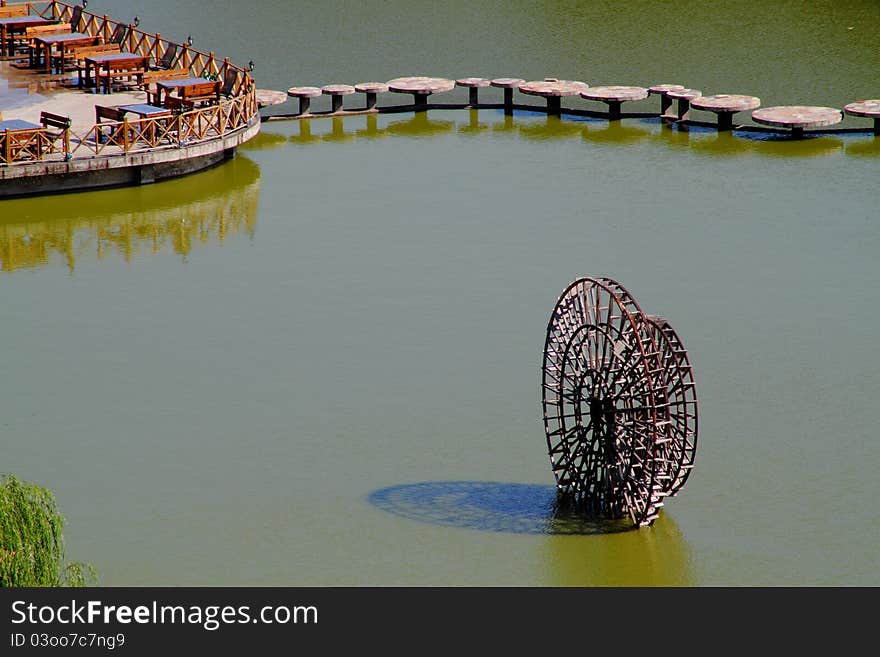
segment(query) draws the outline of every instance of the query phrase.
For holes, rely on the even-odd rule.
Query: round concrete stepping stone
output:
[[[463,78],[455,80],[456,86],[472,88],[484,88],[490,86],[490,80],[484,78],[472,77],[467,78]]]
[[[547,104],[547,114],[557,116],[561,114],[561,97],[576,96],[590,88],[586,83],[578,81],[560,80],[553,78],[549,78],[542,81],[532,81],[524,83],[519,86],[519,91],[525,94],[545,97]]]
[[[335,113],[343,109],[343,96],[355,94],[355,89],[352,85],[338,84],[332,84],[330,85],[326,85],[321,88],[324,95],[330,95],[332,100],[331,112]]]
[[[299,98],[300,111],[299,112],[300,115],[308,114],[310,109],[310,104],[311,98],[320,97],[323,92],[319,87],[305,86],[300,87],[292,87],[287,90],[288,96]]]
[[[699,90],[687,88],[680,89],[673,89],[666,92],[666,95],[671,98],[678,100],[684,100],[691,101],[702,96],[702,92]]]
[[[355,85],[355,91],[359,93],[383,93],[388,91],[388,86],[386,83],[376,82],[366,82]]]
[[[880,135],[880,99],[872,99],[859,101],[847,104],[844,108],[844,112],[849,115],[870,118],[874,118],[874,131],[875,135]]]
[[[321,87],[321,90],[324,95],[339,95],[341,96],[355,94],[355,87],[350,85],[340,84],[332,84]]]
[[[591,87],[586,91],[580,93],[581,97],[591,100],[595,100],[605,102],[619,102],[643,100],[648,97],[648,89],[636,86],[598,86],[596,87]]]
[[[524,79],[516,78],[509,78],[503,77],[492,79],[490,82],[491,86],[503,89],[504,97],[504,110],[505,114],[510,115],[512,114],[513,97],[513,91],[526,81]]]
[[[414,103],[417,107],[417,110],[423,110],[427,104],[427,99],[431,94],[438,93],[449,92],[455,88],[455,82],[449,79],[418,76],[412,77],[402,77],[391,80],[387,83],[390,91],[400,93],[409,93],[413,95]]]
[[[323,92],[319,87],[304,86],[302,87],[291,87],[287,92],[289,96],[300,98],[312,98],[321,96]]]
[[[660,112],[661,116],[666,115],[673,102],[668,96],[668,92],[686,89],[683,85],[677,84],[667,84],[657,84],[648,88],[648,93],[651,95],[660,95],[661,99],[661,108]]]
[[[865,117],[880,117],[880,99],[873,99],[871,100],[863,100],[847,104],[844,108],[844,112],[851,115]]]
[[[733,115],[739,112],[757,109],[761,103],[760,98],[746,95],[728,94],[718,94],[709,96],[702,96],[691,101],[691,107],[712,112],[717,115],[717,130],[731,130],[733,123]]]
[[[282,91],[263,89],[256,89],[256,100],[259,108],[261,108],[281,104],[287,101],[290,95]]]
[[[495,78],[490,81],[491,86],[495,87],[500,88],[510,89],[517,88],[526,81],[524,79],[516,78]]]
[[[702,96],[701,90],[686,88],[680,89],[672,89],[666,92],[665,98],[670,99],[675,99],[678,103],[675,118],[680,121],[687,120],[689,114],[691,101]]]
[[[561,80],[549,79],[550,80],[524,82],[518,86],[520,92],[531,95],[541,96],[547,98],[559,98],[569,96],[576,96],[590,88],[586,83],[578,81]]]
[[[842,121],[842,112],[835,108],[816,106],[776,106],[767,108],[758,109],[752,112],[752,119],[758,123],[791,129],[793,136],[802,137],[804,129],[812,129],[834,125]]]
[[[468,88],[469,96],[469,106],[478,106],[478,90],[489,86],[491,82],[487,79],[474,77],[456,79],[456,86],[464,87]]]
[[[365,82],[355,85],[355,92],[366,94],[366,105],[365,109],[370,110],[376,109],[377,95],[388,91],[388,86],[386,83],[376,82]]]
[[[733,113],[757,109],[760,105],[760,98],[746,95],[726,94],[718,94],[709,96],[701,96],[692,100],[691,103],[692,107],[699,109],[717,113],[722,112],[731,112]]]
[[[664,96],[670,91],[686,89],[683,85],[675,84],[658,84],[650,87],[648,89],[649,94],[656,95],[662,95]]]
[[[417,76],[412,77],[402,77],[391,80],[387,83],[390,91],[401,93],[408,93],[425,96],[437,93],[448,92],[455,88],[455,81],[447,79]]]
[[[648,97],[648,89],[636,86],[613,86],[607,86],[591,87],[587,90],[580,93],[580,96],[586,99],[604,102],[608,107],[609,120],[619,120],[621,116],[621,107],[623,102],[630,101],[636,101],[644,99]]]

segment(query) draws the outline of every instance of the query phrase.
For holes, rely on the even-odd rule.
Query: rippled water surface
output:
[[[306,585],[880,584],[876,412],[880,294],[877,283],[879,142],[865,132],[792,141],[669,129],[652,120],[560,120],[530,113],[436,112],[301,122],[272,122],[229,163],[195,176],[140,188],[0,202],[2,470],[53,488],[67,519],[68,556],[96,564],[103,584],[217,584]],[[196,47],[254,63],[260,88],[387,79],[401,75],[559,77],[599,84],[683,83],[710,93],[748,93],[772,104],[830,105],[880,96],[874,38],[880,22],[877,2],[669,2],[225,3],[92,1],[88,9],[123,19],[139,15],[142,27],[179,40],[192,32]],[[701,407],[701,440],[692,478],[651,529],[634,532],[603,531],[555,513],[540,413],[538,369],[548,313],[569,280],[587,274],[617,277],[647,308],[669,318],[688,346],[696,371]]]

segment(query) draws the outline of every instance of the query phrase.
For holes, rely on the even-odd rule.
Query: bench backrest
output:
[[[183,90],[179,91],[185,99],[197,101],[219,99],[220,85],[220,81],[212,81],[206,80],[203,82],[192,85],[184,94]]]
[[[71,128],[71,119],[68,117],[43,111],[42,110],[40,117],[40,123],[45,127],[52,127],[67,130]]]
[[[63,23],[61,24],[47,25],[30,27],[26,28],[25,35],[27,39],[31,39],[38,37],[54,34],[63,34],[72,32],[72,26],[68,23]]]
[[[14,5],[12,6],[6,6],[0,7],[0,18],[6,18],[24,16],[28,16],[28,9],[27,5]]]
[[[95,106],[96,118],[96,123],[100,123],[102,119],[114,121],[123,121],[126,113],[114,107],[110,107],[97,105]]]
[[[176,112],[184,112],[192,110],[195,106],[193,101],[189,100],[185,100],[177,97],[168,95],[164,101],[164,107]]]
[[[78,5],[73,8],[70,19],[70,23],[74,30],[79,30],[79,25],[82,17],[83,7]]]
[[[164,53],[157,64],[160,68],[169,69],[172,67],[177,56],[177,45],[173,43],[169,43]]]
[[[127,36],[128,28],[126,25],[120,23],[116,27],[107,42],[121,44]]]
[[[117,53],[121,52],[121,47],[117,44],[96,44],[98,45],[76,47],[72,51],[72,57],[77,60],[82,60],[86,57],[99,54]]]
[[[190,71],[185,68],[181,68],[177,69],[150,71],[143,73],[143,84],[146,85],[159,81],[173,79],[182,79],[190,77],[191,75]]]

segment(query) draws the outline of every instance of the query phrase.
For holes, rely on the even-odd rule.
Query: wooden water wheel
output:
[[[611,519],[629,517],[636,526],[649,525],[658,515],[665,498],[679,492],[692,469],[697,441],[697,401],[692,368],[681,340],[665,319],[645,314],[630,293],[620,284],[608,278],[581,278],[569,285],[560,297],[548,322],[542,369],[542,405],[550,461],[560,494],[588,514]]]

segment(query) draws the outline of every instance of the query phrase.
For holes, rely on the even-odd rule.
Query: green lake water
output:
[[[271,122],[226,165],[154,186],[0,202],[1,470],[52,488],[65,515],[69,558],[93,562],[106,585],[880,585],[877,428],[880,216],[880,143],[867,133],[791,141],[668,129],[651,120],[561,120],[530,113],[434,112],[302,122]],[[880,96],[875,40],[880,14],[877,2],[541,2],[289,2],[230,3],[91,1],[88,10],[126,20],[139,13],[142,27],[246,63],[253,58],[260,88],[383,80],[403,75],[557,77],[602,84],[682,83],[709,93],[757,94],[764,104],[835,105]],[[668,317],[688,346],[697,377],[702,429],[693,475],[651,529],[603,535],[551,512],[552,483],[541,419],[539,373],[546,322],[560,291],[578,275],[612,276],[627,286],[646,309]],[[631,108],[654,109],[656,98]]]

